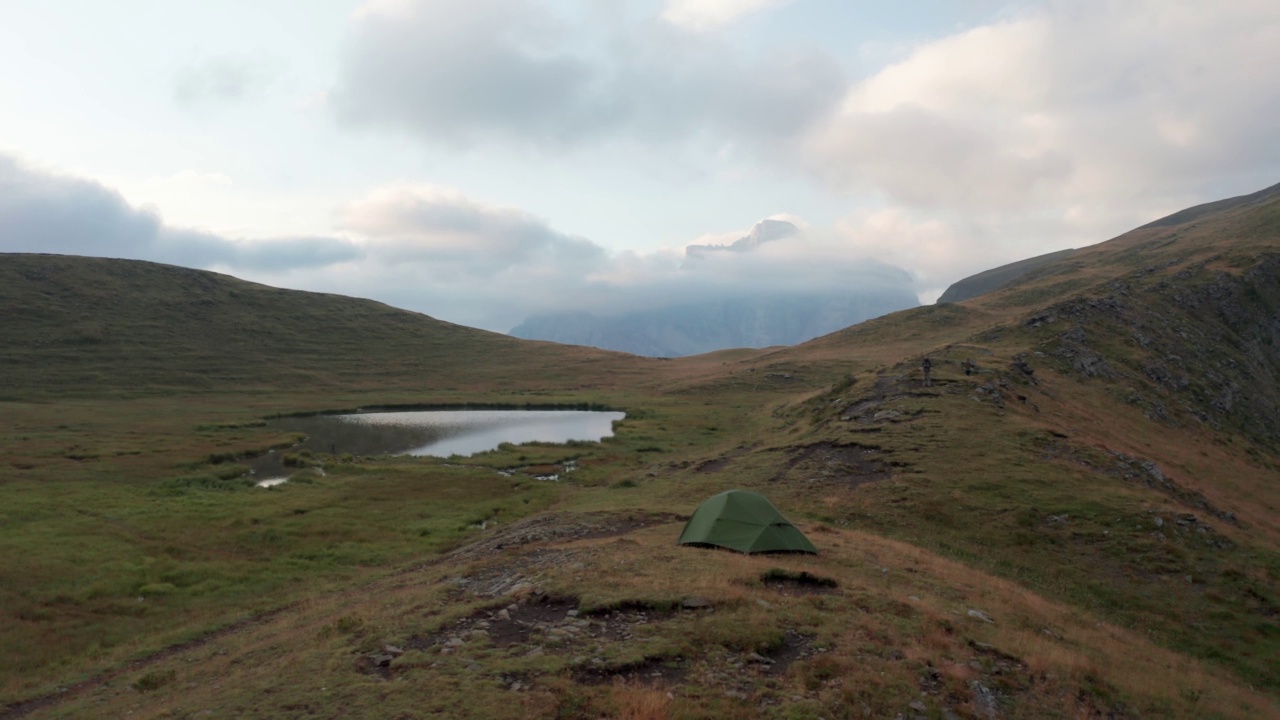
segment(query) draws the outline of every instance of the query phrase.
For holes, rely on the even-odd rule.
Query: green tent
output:
[[[737,550],[744,553],[773,552],[817,552],[812,543],[763,496],[754,492],[739,490],[729,490],[709,498],[700,505],[687,523],[678,541],[682,545],[717,546]]]

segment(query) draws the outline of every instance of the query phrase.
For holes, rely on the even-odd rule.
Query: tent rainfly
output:
[[[729,490],[709,498],[700,505],[685,526],[677,543],[683,545],[710,546],[724,547],[746,553],[775,552],[796,552],[817,553],[816,549],[809,540],[776,509],[768,499],[758,493],[740,490]]]

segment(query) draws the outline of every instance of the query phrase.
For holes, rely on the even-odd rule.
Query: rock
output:
[[[575,609],[572,609],[566,612],[567,617],[572,618],[576,618],[579,614],[579,610]]]
[[[983,717],[989,720],[994,720],[998,717],[997,710],[997,700],[994,691],[984,686],[980,681],[974,680],[969,684],[974,694],[973,705],[979,717]]]
[[[511,621],[510,612],[506,609],[502,609],[497,612],[495,616],[497,620],[504,621]]]
[[[908,707],[919,712],[924,712],[927,708],[923,702],[919,701],[914,701],[910,703]]]
[[[680,606],[685,609],[710,609],[714,607],[714,603],[706,598],[694,596],[683,599]]]
[[[770,609],[774,606],[767,601],[763,599],[757,598],[755,602],[756,604],[765,609]]]
[[[987,614],[982,611],[975,609],[970,609],[966,612],[968,616],[988,623],[994,622]]]
[[[752,652],[746,656],[747,663],[764,664],[774,664],[774,660],[754,652]]]
[[[383,651],[385,653],[397,657],[404,654],[404,650],[396,646],[388,644],[384,646]]]

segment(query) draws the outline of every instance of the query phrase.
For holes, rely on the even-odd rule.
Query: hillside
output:
[[[217,350],[215,319],[193,326],[178,282],[155,296],[110,262],[22,255],[23,272],[49,283],[46,263],[78,281],[5,290],[5,310],[36,304],[20,334],[6,328],[6,358],[30,357],[0,433],[0,551],[8,560],[0,570],[0,717],[429,717],[677,717],[1254,718],[1280,715],[1280,286],[1280,194],[1275,187],[1246,201],[1208,206],[1045,263],[969,300],[900,311],[796,346],[658,360],[495,337],[361,301],[276,291],[213,275],[208,296],[239,323],[309,312],[289,329],[300,370]],[[295,440],[262,426],[262,416],[325,408],[445,402],[611,405],[629,413],[602,444],[509,446],[467,459],[296,457],[311,475],[272,491],[249,488],[240,476],[244,456]],[[765,493],[820,548],[817,556],[750,556],[675,546],[683,521],[704,498],[733,486]],[[74,353],[74,332],[40,324],[77,315],[147,338],[135,346],[101,334],[109,352],[87,359]],[[331,345],[310,304],[324,306],[355,339]],[[174,348],[175,368],[149,359],[152,348]],[[573,466],[560,483],[534,479]],[[130,305],[104,305],[107,287]]]
[[[131,394],[311,387],[315,390],[391,386],[441,390],[460,387],[459,380],[488,386],[534,365],[543,369],[535,384],[553,386],[575,383],[610,353],[518,341],[503,335],[462,327],[372,301],[272,288],[215,273],[147,262],[48,255],[0,254],[0,398],[112,393]]]
[[[1074,253],[1073,248],[1042,255],[1008,264],[967,277],[949,286],[938,299],[939,303],[954,302],[961,302],[1001,288],[1032,271],[1042,266],[1067,257]]]

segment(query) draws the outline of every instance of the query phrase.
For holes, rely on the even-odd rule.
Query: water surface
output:
[[[626,417],[624,412],[565,410],[428,410],[424,411],[377,412],[280,418],[267,421],[270,427],[305,433],[308,438],[299,446],[310,451],[336,454],[369,455],[389,454],[446,457],[453,455],[466,456],[495,449],[502,443],[597,441],[613,435],[613,423]]]

